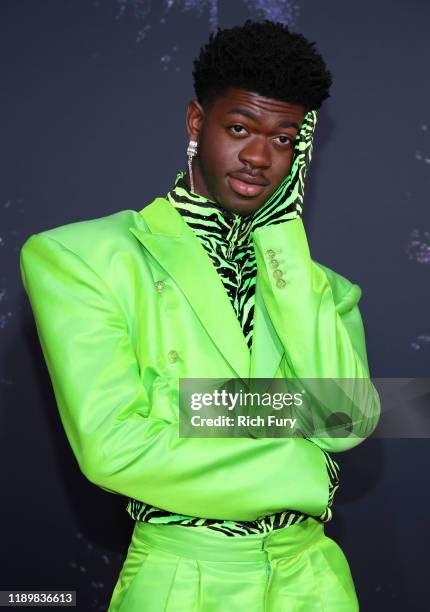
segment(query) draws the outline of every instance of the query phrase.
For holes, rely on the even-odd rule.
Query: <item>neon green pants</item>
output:
[[[356,612],[359,607],[354,585],[347,559],[338,544],[324,533],[324,525],[311,517],[301,523],[267,533],[230,537],[204,527],[192,527],[136,522],[128,552],[112,596],[108,612],[231,612],[244,609],[248,612]]]

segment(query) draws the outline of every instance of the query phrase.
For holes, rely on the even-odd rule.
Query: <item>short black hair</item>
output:
[[[260,22],[248,20],[243,25],[225,29],[217,28],[216,33],[211,33],[208,43],[201,48],[199,56],[194,60],[193,78],[196,96],[201,105],[207,108],[218,97],[224,94],[229,87],[236,87],[257,93],[262,96],[304,106],[306,111],[319,109],[323,101],[330,96],[329,89],[332,83],[332,75],[327,69],[324,60],[315,48],[315,42],[310,42],[301,34],[290,31],[284,24],[267,20]]]

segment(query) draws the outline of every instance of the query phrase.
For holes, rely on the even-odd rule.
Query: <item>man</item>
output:
[[[314,44],[280,24],[247,22],[242,26],[216,32],[202,50],[193,70],[196,95],[187,108],[188,173],[179,172],[169,193],[138,211],[126,210],[98,219],[73,223],[32,235],[21,249],[21,269],[65,431],[83,474],[102,489],[129,497],[127,510],[136,522],[131,543],[108,610],[160,612],[164,610],[218,612],[244,608],[252,612],[274,611],[358,610],[358,603],[348,563],[340,547],[324,534],[324,523],[332,518],[333,497],[339,483],[339,467],[328,453],[352,449],[374,430],[379,417],[379,400],[369,377],[363,326],[358,306],[361,289],[344,277],[311,259],[301,215],[305,180],[311,157],[316,111],[328,96],[332,78]],[[360,379],[366,390],[366,402],[359,416],[341,406],[348,422],[337,437],[321,436],[314,430],[291,437],[194,438],[178,436],[179,383],[179,379]]]

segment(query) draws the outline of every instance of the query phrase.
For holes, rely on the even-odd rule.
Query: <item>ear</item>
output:
[[[191,100],[188,105],[186,119],[186,124],[188,135],[190,140],[194,140],[199,141],[201,131],[205,113],[203,108],[201,104],[196,100]]]

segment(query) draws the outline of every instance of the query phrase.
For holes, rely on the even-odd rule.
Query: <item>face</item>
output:
[[[306,112],[303,106],[271,99],[243,89],[231,88],[221,97],[217,98],[206,111],[195,99],[188,104],[187,119],[187,126],[189,138],[198,141],[198,155],[193,161],[193,175],[195,192],[217,202],[225,209],[246,216],[252,213],[263,205],[290,172],[294,153],[294,141]]]

